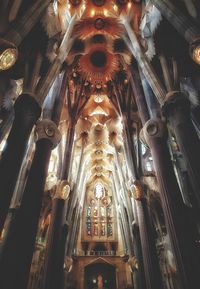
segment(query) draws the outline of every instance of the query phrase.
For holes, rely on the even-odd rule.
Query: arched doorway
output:
[[[116,289],[116,271],[115,267],[107,263],[94,263],[85,267],[84,278],[85,281],[84,282],[85,286],[84,289],[94,289],[98,288],[97,281],[98,283],[98,276],[102,276],[103,281],[103,285],[105,289]]]

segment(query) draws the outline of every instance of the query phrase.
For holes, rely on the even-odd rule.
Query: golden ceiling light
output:
[[[96,127],[91,128],[90,135],[90,141],[91,143],[95,143],[97,140],[106,143],[108,142],[108,132],[106,128],[102,125],[99,124],[95,126]]]
[[[76,134],[79,136],[85,132],[89,133],[91,126],[92,125],[90,121],[84,118],[79,118],[79,119],[76,126]]]
[[[96,166],[106,167],[110,168],[110,164],[111,166],[110,162],[108,162],[106,158],[102,159],[91,159],[88,165],[89,168],[98,167]]]
[[[5,40],[1,39],[0,40],[0,72],[2,69],[2,71],[10,69],[16,62],[18,57],[18,52],[17,47],[16,47],[11,43]]]
[[[9,48],[5,50],[0,54],[0,70],[7,70],[11,68],[16,62],[17,58],[17,50],[12,48]]]
[[[102,110],[104,109],[100,106],[97,106],[90,114],[90,116],[99,115],[103,115],[108,116],[108,114],[109,113],[105,112],[105,110]]]
[[[193,60],[196,64],[200,65],[200,38],[197,38],[190,46],[190,54]]]
[[[118,38],[124,32],[124,28],[121,24],[117,18],[109,17],[105,17],[105,15],[94,15],[96,16],[91,18],[91,14],[90,13],[89,17],[82,19],[75,25],[74,32],[78,38],[79,38],[83,40],[87,38],[89,38],[97,34],[101,34],[106,35],[114,39]],[[93,11],[91,8],[90,12],[93,16]]]
[[[114,74],[118,71],[119,67],[119,60],[118,55],[112,54],[108,52],[104,46],[93,45],[93,50],[92,48],[89,52],[89,53],[82,56],[81,57],[79,61],[79,67],[80,71],[84,76],[86,80],[90,79],[95,83],[102,83],[107,82],[107,81],[112,79],[113,75]]]
[[[99,14],[103,15],[105,10],[107,10],[107,11],[106,15],[113,14],[116,16],[117,16],[116,12],[113,8],[115,1],[109,0],[86,0],[85,3],[87,8],[85,12],[85,15],[89,16],[90,15],[90,11],[93,10],[95,11],[95,15],[98,14]]]
[[[97,103],[102,103],[104,100],[106,96],[107,95],[100,94],[96,94],[91,96],[94,98],[94,102]]]
[[[195,62],[200,65],[200,45],[196,47],[193,51],[192,57]]]
[[[58,14],[63,15],[67,13],[67,9],[69,11],[71,15],[73,15],[78,12],[79,14],[82,8],[84,11],[83,6],[83,0],[58,0],[58,8],[60,13]]]

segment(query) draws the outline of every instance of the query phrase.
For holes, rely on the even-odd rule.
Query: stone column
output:
[[[160,195],[164,214],[166,225],[170,238],[176,263],[177,271],[180,282],[180,287],[183,289],[198,289],[200,280],[200,262],[199,253],[194,241],[197,237],[196,228],[195,224],[191,220],[190,212],[184,205],[182,201],[181,195],[173,169],[167,145],[167,132],[165,123],[159,119],[155,118],[148,121],[143,128],[145,138],[150,148],[154,163],[155,170],[159,186]]]
[[[66,238],[68,230],[68,226],[65,221],[65,211],[66,201],[69,195],[70,189],[69,185],[67,181],[60,181],[57,186],[56,192],[52,204],[51,222],[50,224],[48,236],[47,245],[45,256],[45,267],[44,280],[43,289],[53,289],[58,288],[60,289],[63,283],[63,270],[65,253],[65,246]]]
[[[14,112],[12,108],[11,110],[6,112],[6,116],[5,117],[0,125],[0,145],[2,141],[3,141],[11,126],[14,118]]]
[[[51,120],[42,120],[37,123],[36,132],[37,141],[36,142],[36,149],[28,178],[26,184],[21,204],[12,223],[9,227],[9,229],[2,245],[0,259],[0,282],[3,289],[12,289],[17,288],[26,289],[28,281],[29,274],[34,248],[35,241],[42,204],[43,193],[46,179],[51,151],[59,142],[61,137],[56,125]]]
[[[7,144],[2,155],[0,162],[0,231],[2,230],[7,213],[15,186],[22,162],[27,145],[29,137],[33,127],[40,115],[41,109],[39,105],[36,100],[35,96],[28,94],[21,94],[16,101],[14,106],[15,116],[12,128],[10,132],[7,140]]]
[[[71,223],[71,226],[69,235],[68,248],[66,248],[66,252],[67,256],[71,256],[73,255],[73,251],[75,243],[75,237],[77,229],[78,221],[80,214],[80,207],[81,206],[77,205],[76,204],[74,217],[73,219],[73,223]]]
[[[175,134],[181,152],[186,162],[188,172],[196,199],[200,208],[200,151],[199,153],[200,147],[200,142],[197,134],[191,119],[190,110],[190,102],[186,96],[182,92],[178,91],[174,91],[167,94],[166,100],[164,105],[162,109],[163,113],[166,117],[170,127]]]
[[[144,269],[144,265],[142,253],[141,243],[138,224],[134,223],[133,222],[132,229],[133,234],[134,238],[133,245],[134,252],[134,256],[131,256],[130,259],[133,263],[134,264],[133,269],[133,274],[134,284],[136,287],[136,289],[149,289],[146,287]]]
[[[153,230],[152,226],[150,222],[146,200],[142,192],[142,186],[140,181],[135,181],[134,186],[135,184],[134,198],[135,196],[137,210],[139,230],[142,250],[145,278],[146,284],[146,288],[151,289],[160,289],[164,288],[162,283],[162,279],[158,261],[158,258],[155,245],[155,240],[153,236]]]
[[[145,96],[142,90],[142,88],[140,84],[141,83],[139,73],[137,69],[133,67],[132,66],[131,72],[132,74],[130,79],[135,101],[136,101],[137,106],[139,115],[141,119],[142,124],[144,125],[149,118],[149,113],[146,101]]]

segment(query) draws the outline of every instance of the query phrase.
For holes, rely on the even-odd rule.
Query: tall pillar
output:
[[[5,117],[0,125],[0,145],[1,143],[5,137],[9,130],[12,124],[14,117],[14,112],[12,108],[10,111],[7,111]]]
[[[135,101],[136,101],[137,106],[140,118],[143,126],[149,118],[149,113],[144,93],[143,94],[142,88],[140,84],[140,78],[139,73],[137,68],[133,68],[133,66],[131,70],[132,74],[130,79],[133,92]]]
[[[163,107],[163,112],[166,117],[170,127],[174,132],[181,152],[185,159],[188,172],[196,199],[198,202],[200,208],[200,155],[199,151],[200,147],[200,142],[197,134],[191,119],[190,110],[190,102],[186,96],[182,92],[178,91],[174,91],[167,94],[167,98]]]
[[[7,144],[2,154],[2,157],[0,161],[0,231],[2,230],[7,213],[15,186],[20,169],[23,158],[27,145],[30,134],[33,127],[40,115],[41,109],[34,96],[27,94],[21,94],[16,101],[14,106],[15,116],[12,128],[10,132],[7,140]]]
[[[0,257],[0,282],[3,289],[12,289],[17,288],[26,289],[29,275],[34,248],[41,208],[46,177],[48,170],[48,166],[52,148],[56,146],[60,140],[60,134],[55,124],[49,120],[43,120],[38,122],[36,129],[37,142],[36,143],[36,149],[28,178],[26,184],[21,204],[12,223],[10,224],[9,229],[2,245]]]
[[[133,277],[136,288],[137,289],[148,289],[146,286],[145,280],[144,265],[142,253],[141,240],[140,241],[139,227],[137,223],[136,225],[135,221],[132,226],[132,230],[134,238],[133,245],[134,252],[134,256],[132,257],[131,258],[132,262],[133,260],[135,265],[134,268]]]
[[[155,245],[155,241],[153,235],[153,230],[152,226],[150,222],[146,200],[142,192],[142,186],[140,181],[135,181],[135,191],[134,195],[136,202],[136,204],[138,219],[139,230],[143,257],[144,269],[146,285],[146,288],[151,289],[162,289],[163,287],[162,281],[161,274],[158,262],[158,258]]]
[[[180,287],[183,289],[198,289],[200,280],[200,260],[198,251],[195,242],[197,236],[195,224],[192,223],[190,213],[184,205],[182,201],[181,195],[173,169],[167,145],[167,131],[164,122],[159,119],[150,119],[145,125],[143,129],[144,131],[145,138],[150,148],[154,163],[154,166],[159,186],[160,195],[167,229],[171,240],[173,251],[175,257],[176,265],[180,281]]]
[[[68,225],[64,222],[65,218],[65,207],[66,201],[69,195],[70,189],[67,181],[59,181],[54,198],[52,203],[52,207],[51,220],[48,235],[47,246],[45,256],[45,265],[44,280],[43,289],[50,289],[61,288],[63,283],[63,271],[64,261],[65,243],[68,230]]]

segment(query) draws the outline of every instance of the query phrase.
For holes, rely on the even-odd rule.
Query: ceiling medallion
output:
[[[102,155],[103,153],[103,151],[101,150],[96,150],[95,153],[97,155]]]
[[[87,17],[82,19],[75,25],[74,32],[79,39],[83,40],[89,38],[95,35],[96,35],[98,29],[98,34],[110,36],[113,39],[119,38],[124,31],[124,28],[117,18],[111,17],[106,17],[102,15],[96,15],[96,17]]]
[[[102,175],[103,174],[99,172],[97,173],[96,174],[97,177],[101,177]]]
[[[104,95],[94,95],[94,101],[97,103],[102,103],[104,100]]]
[[[93,82],[98,84],[101,83],[107,82],[107,81],[112,79],[113,75],[114,74],[118,71],[119,67],[119,60],[117,55],[109,53],[104,46],[99,46],[95,45],[93,49],[90,50],[88,54],[81,56],[80,60],[79,61],[79,69],[81,73],[85,76],[86,80],[93,80]]]
[[[95,142],[96,147],[97,146],[101,146],[103,143],[103,142],[99,140]]]
[[[96,171],[101,172],[103,169],[104,168],[100,165],[97,165],[95,168]]]

